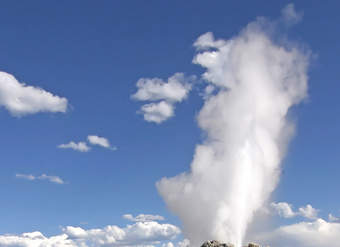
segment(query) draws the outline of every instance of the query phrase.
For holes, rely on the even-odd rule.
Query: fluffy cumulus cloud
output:
[[[304,217],[310,219],[316,219],[318,215],[318,210],[314,208],[309,204],[304,207],[300,207],[299,210],[299,214]]]
[[[191,85],[188,81],[188,78],[185,77],[183,73],[177,73],[167,79],[169,80],[166,82],[161,79],[157,78],[142,78],[138,80],[136,85],[138,89],[136,93],[132,95],[132,98],[137,100],[144,101],[149,101],[166,100],[170,102],[180,102],[184,99],[187,98],[188,94],[191,89]]]
[[[0,72],[0,105],[7,109],[13,116],[20,116],[42,112],[66,112],[68,103],[67,99],[62,97],[57,96],[40,88],[27,85],[23,83],[18,82],[16,78],[12,75],[5,72]]]
[[[44,180],[48,181],[52,183],[60,184],[64,184],[66,182],[63,179],[58,176],[52,176],[44,174],[40,175],[41,176],[36,176],[29,174],[16,174],[16,178],[18,178],[25,179],[30,181],[39,180]]]
[[[284,218],[291,218],[297,216],[301,216],[308,219],[317,219],[319,210],[312,207],[312,205],[308,204],[304,207],[300,207],[297,212],[294,211],[292,205],[287,203],[288,202],[281,202],[277,203],[273,202],[270,206],[278,215]]]
[[[118,149],[116,147],[112,146],[111,145],[108,139],[104,137],[100,137],[96,135],[89,135],[87,138],[88,142],[93,145],[97,145],[108,149],[114,150]]]
[[[167,81],[157,78],[143,78],[139,79],[136,85],[138,89],[136,93],[131,96],[131,98],[140,101],[152,101],[152,103],[149,103],[142,106],[139,112],[144,115],[144,120],[150,122],[161,123],[174,116],[175,103],[180,102],[187,98],[192,86],[191,82],[194,80],[194,77],[185,77],[183,73],[177,73],[170,77],[169,77]]]
[[[79,142],[77,143],[73,141],[70,142],[66,144],[62,144],[58,145],[58,148],[67,149],[72,149],[76,151],[82,152],[86,152],[90,151],[91,148],[88,146],[86,142]]]
[[[338,241],[340,234],[340,224],[337,217],[335,217],[331,214],[328,215],[328,221],[317,216],[319,211],[308,204],[304,207],[300,207],[295,212],[292,205],[285,202],[281,202],[279,203],[271,203],[271,208],[281,217],[288,218],[294,223],[290,223],[287,225],[282,225],[273,230],[268,230],[264,232],[257,232],[249,233],[248,239],[255,240],[264,246],[285,247],[290,247],[294,246],[303,247],[326,247],[324,246],[340,247],[340,242]],[[302,218],[293,218],[298,216],[305,218],[303,221],[297,221]]]
[[[271,207],[282,217],[287,218],[291,218],[295,216],[296,216],[296,214],[293,210],[291,204],[289,204],[285,202],[281,202],[277,203],[273,202],[272,204],[271,202]]]
[[[65,234],[49,237],[45,237],[42,233],[38,232],[32,232],[30,233],[24,233],[20,235],[0,235],[0,246],[3,247],[58,247],[77,247],[73,242],[73,241],[67,238],[69,237]]]
[[[258,235],[257,242],[264,244],[277,247],[290,247],[294,246],[303,247],[326,247],[324,246],[340,247],[340,243],[339,239],[340,233],[340,224],[336,223],[328,222],[320,218],[319,218],[311,222],[300,222],[293,224],[280,227],[272,232],[267,233]]]
[[[170,117],[174,116],[174,105],[165,101],[160,101],[162,102],[155,103],[151,103],[143,105],[140,112],[144,115],[144,120],[150,122],[154,122],[158,124],[163,122],[170,118]]]
[[[134,216],[130,214],[126,214],[122,216],[124,217],[123,218],[131,221],[138,222],[155,221],[161,221],[165,220],[163,216],[158,215],[144,214],[140,214],[134,217]]]
[[[146,222],[137,222],[123,228],[113,225],[109,225],[103,228],[89,229],[84,229],[80,227],[66,226],[68,227],[63,228],[63,233],[57,236],[47,237],[39,232],[26,233],[19,235],[0,235],[0,246],[3,247],[77,247],[99,247],[132,246],[152,246],[167,241],[167,242],[173,239],[180,234],[180,229],[174,225],[168,224],[163,224],[153,221]]]

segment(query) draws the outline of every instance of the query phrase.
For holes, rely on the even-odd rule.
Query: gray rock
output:
[[[211,241],[207,241],[202,244],[201,247],[234,247],[234,245],[229,243],[228,244],[226,243],[220,243],[219,241],[213,240],[209,240]],[[249,243],[246,247],[260,247],[260,246],[254,243]]]
[[[254,243],[250,243],[249,242],[248,247],[260,247],[260,246]]]
[[[226,243],[221,243],[215,240],[209,240],[211,241],[207,241],[202,244],[201,247],[234,247],[234,245],[229,243],[228,244]]]

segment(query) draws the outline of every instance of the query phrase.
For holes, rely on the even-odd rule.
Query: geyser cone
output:
[[[211,241],[207,241],[202,244],[201,247],[234,247],[234,245],[230,243],[220,243],[219,241],[213,240],[209,240]],[[246,247],[260,247],[260,246],[254,243],[249,243]]]

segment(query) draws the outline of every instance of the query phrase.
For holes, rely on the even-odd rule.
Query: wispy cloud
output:
[[[91,147],[87,144],[99,146],[108,149],[113,150],[117,150],[117,148],[116,146],[112,146],[107,138],[98,136],[96,135],[89,135],[88,134],[87,139],[88,142],[83,141],[76,143],[78,142],[70,141],[70,142],[66,144],[62,144],[58,145],[58,148],[71,149],[82,152],[89,152],[91,149]]]
[[[62,144],[58,145],[58,148],[67,149],[71,149],[82,152],[86,152],[90,151],[91,148],[86,144],[88,143],[83,142],[79,142],[77,143],[73,141],[70,142],[66,144]]]
[[[285,23],[291,25],[291,24],[295,24],[301,21],[303,17],[303,13],[301,12],[297,12],[293,3],[290,3],[283,8],[281,12],[283,20]]]
[[[20,116],[42,112],[66,112],[68,103],[67,99],[62,97],[57,96],[40,88],[27,85],[23,83],[18,82],[16,78],[12,75],[5,72],[0,72],[0,106],[4,107],[14,116]]]
[[[113,145],[112,147],[108,139],[104,137],[100,137],[96,135],[89,135],[87,138],[88,142],[93,145],[97,145],[108,149],[115,150],[118,148],[114,146]]]
[[[18,178],[25,179],[30,181],[39,180],[46,180],[52,183],[61,184],[65,184],[65,181],[61,178],[58,176],[52,176],[44,174],[43,174],[39,176],[35,176],[31,174],[15,174],[16,178]]]
[[[126,219],[130,221],[137,222],[158,221],[162,221],[165,220],[163,216],[158,215],[144,214],[140,214],[134,217],[133,215],[129,214],[125,214],[122,216],[125,220]]]
[[[336,222],[340,220],[340,218],[335,216],[331,214],[328,215],[328,220],[331,222]]]

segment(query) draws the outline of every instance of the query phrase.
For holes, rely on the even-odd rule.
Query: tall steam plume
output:
[[[157,183],[157,188],[171,210],[181,219],[185,236],[191,241],[192,246],[197,246],[205,240],[212,239],[234,243],[237,247],[241,246],[247,227],[257,210],[261,208],[277,185],[280,172],[280,165],[287,145],[292,135],[294,127],[287,117],[289,109],[303,100],[307,93],[307,78],[308,56],[298,48],[275,43],[264,30],[265,21],[261,19],[251,23],[237,36],[229,40],[215,40],[211,32],[200,36],[194,45],[199,50],[193,61],[207,70],[202,76],[208,82],[209,91],[214,87],[216,91],[206,98],[198,117],[198,124],[206,135],[204,142],[196,146],[195,152],[190,171],[171,178],[164,178]]]

